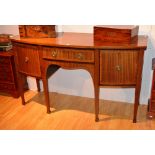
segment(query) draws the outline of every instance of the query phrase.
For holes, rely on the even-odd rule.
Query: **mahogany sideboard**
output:
[[[12,39],[13,49],[16,53],[18,64],[19,77],[20,93],[22,100],[22,104],[25,104],[23,87],[22,82],[24,75],[35,77],[43,80],[43,84],[45,96],[45,101],[47,108],[47,113],[50,113],[49,93],[48,88],[48,84],[47,80],[49,76],[55,73],[59,68],[72,69],[83,69],[87,70],[90,74],[92,78],[94,84],[95,100],[95,120],[99,122],[99,90],[101,86],[112,87],[131,88],[135,88],[135,97],[133,117],[133,122],[136,122],[141,86],[142,73],[143,65],[144,52],[147,46],[147,36],[139,36],[133,39],[130,44],[113,43],[94,41],[93,34],[81,33],[64,33],[63,35],[56,38],[24,38],[16,37]]]

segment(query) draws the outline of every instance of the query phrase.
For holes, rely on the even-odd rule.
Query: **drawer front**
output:
[[[136,50],[101,50],[100,53],[100,84],[105,85],[114,85],[118,86],[125,85],[135,85],[136,83],[137,64],[138,56],[138,51]]]
[[[93,63],[94,61],[94,52],[93,50],[89,50],[75,49],[58,48],[48,48],[44,47],[43,52],[43,58],[47,59],[56,60],[64,61],[79,62]]]
[[[11,82],[15,81],[14,80],[13,73],[13,71],[10,65],[0,65],[0,81]]]
[[[27,74],[27,75],[40,77],[41,75],[40,65],[39,54],[39,48],[38,50],[37,46],[28,45],[20,44],[15,44],[14,50],[18,51],[17,52],[18,62],[18,67],[20,72]]]

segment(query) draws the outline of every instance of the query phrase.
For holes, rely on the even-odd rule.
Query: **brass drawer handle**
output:
[[[84,59],[84,55],[81,53],[79,53],[75,55],[75,59],[76,58],[80,60],[83,60]]]
[[[120,71],[121,69],[122,68],[118,65],[114,67],[117,69],[115,70]]]
[[[25,63],[28,63],[29,62],[29,58],[27,57],[25,57]]]
[[[57,57],[57,51],[52,51],[52,57]]]

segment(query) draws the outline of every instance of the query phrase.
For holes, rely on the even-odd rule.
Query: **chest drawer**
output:
[[[0,59],[0,65],[10,65],[10,59],[6,57],[1,56]]]
[[[7,64],[3,65],[0,64],[0,81],[13,82],[14,79],[13,75],[13,71],[11,65],[5,65]]]
[[[0,91],[7,92],[17,91],[16,90],[16,88],[14,84],[12,84],[0,83]]]
[[[19,71],[28,75],[35,76],[36,76],[40,77],[41,75],[40,65],[39,54],[39,50],[37,46],[29,45],[19,44],[15,44],[14,47],[14,49],[17,53],[18,63],[18,67]]]
[[[100,84],[105,85],[127,85],[135,85],[136,83],[137,65],[138,55],[138,51],[136,50],[101,50],[100,53]]]
[[[93,63],[94,61],[94,51],[92,50],[88,50],[76,49],[60,48],[48,48],[44,47],[43,52],[43,58],[47,59],[56,60],[64,61],[79,62]]]

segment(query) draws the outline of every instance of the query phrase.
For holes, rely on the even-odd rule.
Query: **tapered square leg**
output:
[[[47,109],[47,113],[50,114],[51,113],[50,108],[49,96],[48,85],[48,79],[46,78],[43,79],[43,84],[45,97],[45,101]]]

